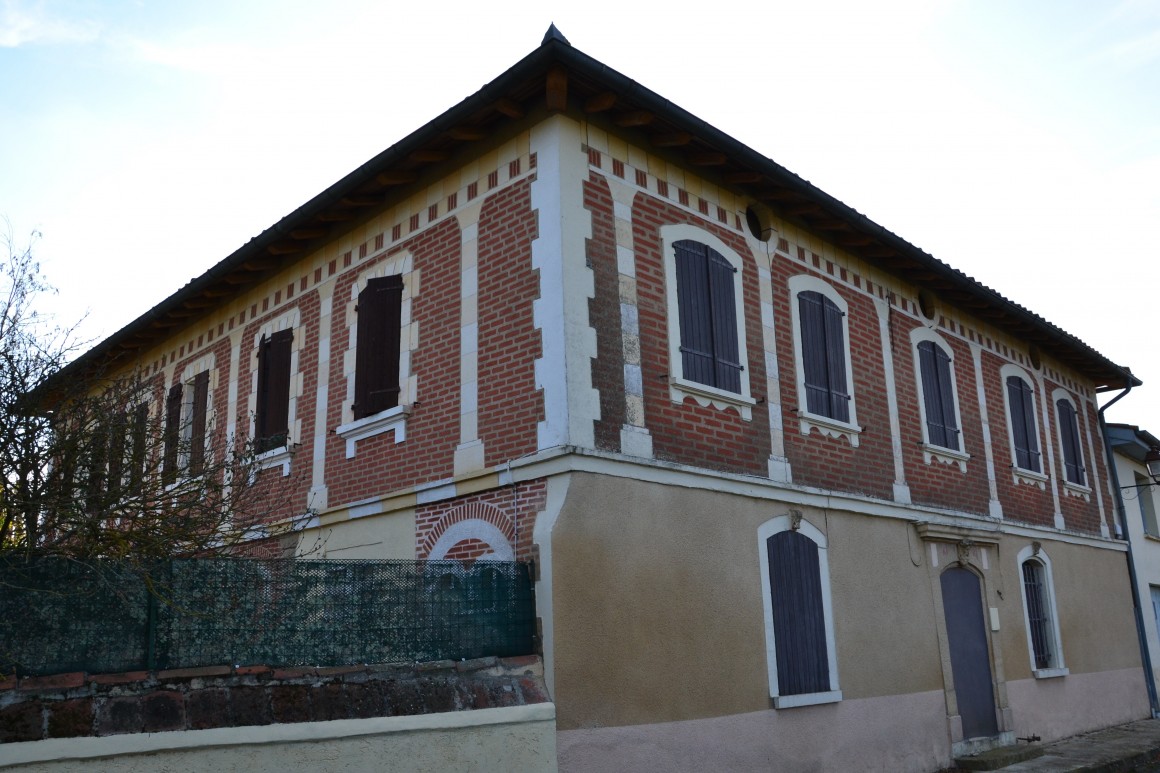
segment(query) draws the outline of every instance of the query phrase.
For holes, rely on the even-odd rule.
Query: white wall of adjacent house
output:
[[[1160,683],[1160,520],[1157,516],[1160,511],[1160,486],[1154,485],[1141,464],[1118,453],[1115,456],[1119,483],[1122,489],[1125,519],[1133,553],[1142,615],[1155,679]]]

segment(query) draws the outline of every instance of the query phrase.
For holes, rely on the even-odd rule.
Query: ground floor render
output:
[[[543,487],[531,527],[546,683],[556,706],[560,770],[841,769],[931,771],[949,765],[954,755],[1035,735],[1046,741],[1149,716],[1124,551],[1120,541],[799,488],[748,477],[573,452],[514,466],[502,484],[513,488],[530,479]],[[396,534],[415,534],[406,507],[359,522],[360,541],[370,541],[377,519]],[[511,554],[510,546],[493,546],[492,554]],[[502,531],[479,528],[472,539]]]

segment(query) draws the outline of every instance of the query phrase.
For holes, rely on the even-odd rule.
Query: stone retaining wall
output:
[[[492,657],[460,662],[440,661],[417,664],[274,669],[264,666],[222,666],[164,671],[90,675],[80,672],[0,681],[0,743],[144,733],[418,715],[548,703],[540,658],[533,656],[500,659]]]

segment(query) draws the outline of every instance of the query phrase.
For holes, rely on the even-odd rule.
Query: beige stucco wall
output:
[[[795,773],[821,773],[825,771],[880,771],[884,773],[925,773],[949,766],[951,757],[940,691],[844,702],[787,711],[772,710],[671,723],[562,731],[558,736],[559,766],[563,772],[678,771],[791,771]]]
[[[612,477],[575,474],[552,537],[556,693],[562,729],[674,721],[770,709],[757,529],[762,523],[786,512],[790,506],[715,492]],[[840,687],[848,699],[942,689],[937,638],[930,622],[931,598],[926,569],[911,562],[916,549],[906,523],[801,507],[808,521],[828,535]]]
[[[337,520],[331,524],[306,530],[300,535],[297,552],[301,556],[309,558],[353,559],[415,559],[415,518],[413,509],[409,509],[350,520]]]
[[[957,557],[954,544],[923,541],[912,523],[899,518],[790,504],[717,491],[604,475],[573,473],[552,534],[552,606],[554,687],[562,736],[578,756],[586,743],[619,743],[620,734],[606,732],[618,726],[647,747],[651,731],[626,728],[743,715],[766,723],[766,732],[821,713],[860,706],[873,715],[873,704],[904,696],[938,695],[940,700],[922,705],[937,716],[895,714],[899,727],[934,721],[949,750],[946,687],[951,686],[948,655],[938,641],[943,621],[938,580]],[[972,549],[972,564],[984,578],[985,607],[993,610],[999,627],[990,634],[999,704],[1011,707],[1004,727],[1054,737],[1146,715],[1124,555],[1110,541],[1053,539],[1049,531],[994,535],[994,525],[982,524],[995,541]],[[757,530],[765,522],[795,507],[827,537],[841,705],[770,710]],[[1032,679],[1017,554],[1035,540],[1051,559],[1067,675],[1053,679]],[[1004,684],[1019,683],[1008,696]]]
[[[121,773],[152,773],[156,771],[199,771],[261,773],[344,773],[390,769],[393,773],[507,771],[557,771],[554,708],[550,703],[523,706],[405,717],[383,718],[61,740],[5,745],[0,752],[0,769],[32,773],[66,773],[99,770]]]

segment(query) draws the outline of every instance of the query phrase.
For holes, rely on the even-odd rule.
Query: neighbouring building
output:
[[[571,46],[553,27],[540,46],[486,86],[332,185],[74,363],[72,373],[98,365],[141,373],[152,386],[144,411],[198,428],[210,453],[225,436],[254,437],[263,452],[261,478],[285,505],[275,519],[316,511],[307,530],[279,544],[333,558],[534,559],[546,683],[555,703],[562,770],[838,769],[928,771],[949,765],[953,755],[1035,734],[1048,740],[1149,715],[1128,579],[1097,410],[1097,394],[1138,384],[1127,369],[1033,313],[941,262],[742,143]]]
[[[1160,682],[1160,619],[1160,530],[1156,515],[1160,507],[1160,494],[1156,480],[1149,475],[1147,464],[1160,454],[1160,439],[1136,426],[1124,424],[1108,424],[1107,429],[1108,441],[1113,450],[1116,468],[1116,484],[1119,486],[1124,520],[1121,530],[1126,527],[1126,538],[1132,546],[1134,571],[1141,614],[1141,627],[1146,638],[1154,681]]]

